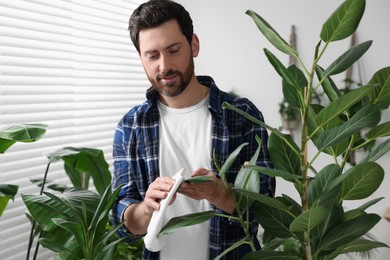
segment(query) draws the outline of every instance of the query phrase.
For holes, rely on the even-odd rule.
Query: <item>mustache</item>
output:
[[[180,75],[181,74],[177,71],[173,70],[170,70],[166,72],[160,73],[157,75],[157,79],[160,80],[162,78],[169,77],[173,75],[177,75],[176,74]]]

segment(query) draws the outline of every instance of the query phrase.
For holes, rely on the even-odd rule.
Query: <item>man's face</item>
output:
[[[198,54],[198,47],[197,38],[194,36],[195,45],[190,45],[185,37],[182,33],[176,20],[171,20],[155,28],[144,29],[140,31],[139,35],[140,51],[140,55],[142,63],[148,78],[154,88],[162,95],[170,97],[175,97],[182,93],[186,88],[194,75],[194,63],[193,58]]]

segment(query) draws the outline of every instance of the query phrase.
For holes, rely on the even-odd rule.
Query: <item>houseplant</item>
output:
[[[0,154],[4,154],[9,148],[17,142],[34,142],[40,139],[45,133],[47,129],[47,125],[34,123],[35,124],[15,124],[5,127],[0,130]],[[15,195],[17,194],[18,189],[18,185],[8,184],[0,184],[0,217],[1,217],[10,199],[14,199]]]
[[[308,67],[302,62],[299,55],[263,18],[253,11],[247,11],[263,35],[281,52],[296,58],[299,63],[286,68],[269,49],[264,49],[265,54],[271,64],[282,78],[284,99],[291,105],[300,110],[301,118],[300,143],[295,143],[293,138],[235,108],[226,102],[224,106],[265,127],[271,132],[269,139],[269,152],[275,168],[269,169],[253,165],[256,155],[238,172],[234,190],[225,182],[226,188],[230,190],[235,201],[238,214],[236,218],[246,231],[246,213],[249,207],[264,230],[262,249],[248,254],[243,259],[302,259],[298,255],[276,250],[285,239],[293,239],[303,247],[304,259],[333,259],[340,254],[370,250],[379,247],[389,247],[385,244],[364,237],[378,222],[381,216],[365,211],[371,206],[378,202],[383,198],[373,198],[359,207],[348,210],[344,208],[345,201],[367,199],[380,185],[384,177],[384,170],[376,161],[390,150],[390,122],[381,122],[381,113],[388,110],[390,103],[390,67],[382,68],[374,74],[368,84],[342,94],[331,78],[347,69],[359,59],[371,46],[372,40],[354,46],[339,56],[325,69],[320,65],[330,43],[348,38],[356,30],[364,13],[366,0],[345,0],[325,22],[320,33],[319,43],[315,46],[313,62]],[[258,172],[282,178],[291,183],[300,196],[300,200],[296,201],[286,194],[273,198],[258,194],[254,188],[258,181]],[[171,219],[160,233],[167,234],[178,228],[203,221],[215,215],[215,212],[203,212]],[[347,161],[350,153],[375,140],[379,140],[380,144],[373,148],[364,159],[347,168]],[[312,94],[321,87],[330,102],[324,106],[312,101]],[[245,144],[235,150],[222,167],[217,167],[222,180],[227,169]],[[333,162],[319,169],[316,163],[322,155],[332,158]],[[360,144],[355,141],[362,128],[368,131],[364,142]],[[249,235],[235,245],[248,244],[253,245]],[[309,155],[309,147],[316,151]]]
[[[34,238],[34,234],[39,234],[39,244],[57,253],[61,259],[113,259],[118,245],[124,245],[123,241],[130,237],[118,238],[115,231],[121,226],[112,227],[109,221],[109,214],[112,206],[115,201],[120,189],[111,191],[111,174],[107,163],[101,150],[90,148],[82,148],[66,147],[58,150],[48,156],[48,162],[43,179],[32,180],[42,188],[39,195],[30,195],[22,194],[22,199],[26,205],[33,222],[26,259],[29,259],[31,248]],[[50,164],[63,161],[65,171],[73,186],[69,187],[57,184],[48,179]],[[131,248],[127,245],[120,248],[131,254],[135,254],[140,248]],[[56,194],[45,191],[46,187],[60,192]],[[37,255],[38,247],[35,248],[34,259]],[[90,187],[90,178],[94,185]]]

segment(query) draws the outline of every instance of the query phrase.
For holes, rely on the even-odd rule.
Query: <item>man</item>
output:
[[[254,136],[258,135],[262,140],[262,150],[257,165],[272,167],[266,147],[268,135],[265,129],[253,123],[236,113],[221,106],[226,101],[263,121],[262,113],[247,99],[235,97],[219,90],[210,76],[194,76],[194,58],[198,56],[200,47],[199,39],[193,32],[192,21],[189,14],[181,5],[169,0],[153,0],[140,5],[133,13],[129,21],[130,37],[140,56],[145,72],[152,86],[147,90],[145,102],[131,109],[119,122],[114,139],[114,168],[113,189],[124,183],[117,202],[113,209],[115,223],[125,220],[122,234],[130,233],[141,236],[145,235],[154,210],[159,210],[159,202],[166,197],[174,182],[172,176],[182,168],[187,172],[186,178],[203,175],[212,177],[215,181],[199,184],[183,183],[167,209],[166,221],[173,217],[212,209],[225,214],[234,214],[235,209],[232,197],[220,182],[213,158],[214,153],[218,165],[223,165],[230,153],[243,143],[248,142],[227,174],[228,181],[233,184],[237,173],[244,162],[249,161],[258,146]],[[244,237],[244,233],[239,223],[227,218],[213,217],[210,221],[181,229],[165,237],[165,244],[160,252],[150,252],[145,248],[142,259],[212,259]],[[261,174],[261,193],[273,196],[275,186],[274,179]],[[242,245],[225,256],[228,259],[239,259],[251,250],[248,245]],[[251,234],[259,246],[256,238],[258,223],[251,219]]]

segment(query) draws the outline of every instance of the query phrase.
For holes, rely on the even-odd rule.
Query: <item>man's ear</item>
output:
[[[192,55],[194,58],[198,56],[200,48],[200,45],[198,36],[195,34],[193,34],[191,45],[192,51]]]

